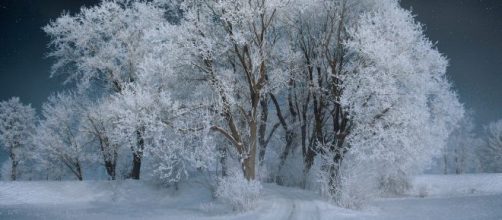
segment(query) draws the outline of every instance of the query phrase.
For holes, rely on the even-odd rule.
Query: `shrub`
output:
[[[260,182],[256,180],[252,180],[248,181],[240,173],[234,173],[226,177],[220,179],[216,191],[216,197],[229,204],[233,207],[234,211],[243,211],[248,210],[254,208],[262,190],[262,186]]]

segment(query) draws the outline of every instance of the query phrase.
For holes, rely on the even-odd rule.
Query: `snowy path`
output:
[[[258,208],[254,212],[256,219],[276,219],[299,220],[310,219],[314,220],[325,219],[321,214],[326,212],[321,210],[338,210],[340,213],[345,212],[352,212],[354,211],[342,209],[326,202],[310,192],[298,189],[288,188],[271,185],[265,187],[263,200],[258,204]]]
[[[229,207],[213,200],[209,191],[201,185],[194,185],[177,192],[159,188],[140,181],[104,182],[0,182],[0,220],[26,220],[31,219],[65,220],[104,219],[108,220],[149,219],[185,220],[198,219],[217,220],[221,219],[250,220],[290,220],[326,220],[354,220],[367,219],[372,220],[417,219],[492,220],[502,220],[502,174],[480,176],[423,176],[415,180],[416,188],[410,192],[411,197],[379,199],[371,203],[368,207],[361,211],[344,209],[333,205],[323,200],[313,193],[295,188],[280,187],[272,184],[265,184],[262,197],[254,210],[242,213],[229,212]],[[425,189],[428,194],[424,199],[416,196]]]

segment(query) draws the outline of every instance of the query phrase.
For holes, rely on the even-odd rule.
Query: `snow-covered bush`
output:
[[[235,211],[243,211],[248,210],[254,208],[262,190],[262,186],[260,182],[256,180],[249,180],[245,179],[241,173],[237,172],[233,172],[228,176],[220,179],[218,186],[215,193],[216,197],[227,203],[231,205]]]
[[[187,140],[183,140],[190,135],[174,134],[168,136],[164,134],[165,137],[158,137],[153,140],[155,143],[152,147],[147,150],[147,154],[150,164],[151,172],[153,179],[163,185],[172,185],[188,178],[191,172],[197,170],[207,170],[210,164],[212,164],[216,158],[215,151],[211,143],[207,143],[207,135],[198,132],[194,132]],[[194,137],[198,135],[200,137]]]
[[[428,196],[429,194],[429,186],[425,184],[423,184],[418,186],[418,196],[423,198]]]
[[[324,158],[315,169],[316,173],[316,177],[318,182],[321,195],[331,201],[332,201],[342,207],[354,209],[359,209],[365,206],[367,202],[378,194],[378,185],[376,184],[378,177],[375,167],[367,167],[365,163],[358,162],[352,158],[353,156],[349,155],[345,163],[340,165],[340,170],[337,177],[331,178],[332,173],[329,170],[330,163]],[[336,182],[330,182],[330,179],[334,179]]]
[[[379,188],[381,192],[384,196],[401,195],[403,194],[411,188],[411,181],[409,177],[409,176],[402,172],[399,174],[387,175],[383,175],[379,176],[378,180]]]

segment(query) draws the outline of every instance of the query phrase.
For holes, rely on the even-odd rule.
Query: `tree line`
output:
[[[55,61],[50,76],[63,75],[71,89],[56,93],[44,104],[39,119],[33,109],[13,99],[2,103],[2,143],[11,152],[12,176],[16,177],[17,165],[21,161],[39,171],[36,178],[56,179],[71,175],[80,180],[84,180],[86,167],[104,170],[108,179],[149,177],[166,184],[175,184],[198,172],[217,172],[221,177],[237,171],[247,180],[258,180],[318,189],[334,200],[348,195],[349,189],[369,183],[380,189],[393,191],[406,184],[407,177],[424,169],[435,156],[440,155],[449,135],[459,124],[464,114],[463,107],[446,76],[447,60],[424,35],[422,25],[415,21],[411,12],[400,7],[398,0],[292,0],[222,0],[218,1],[172,0],[137,1],[129,0],[104,0],[96,6],[82,8],[77,14],[64,13],[43,28],[50,38],[50,55]]]

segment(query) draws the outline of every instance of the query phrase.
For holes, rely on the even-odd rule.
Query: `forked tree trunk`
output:
[[[256,172],[255,168],[258,140],[258,115],[260,100],[264,88],[267,82],[266,65],[266,57],[264,48],[267,29],[271,23],[275,14],[275,9],[269,16],[265,16],[265,4],[257,5],[264,11],[259,17],[261,27],[256,27],[253,21],[254,31],[254,39],[253,43],[257,46],[261,61],[258,68],[258,77],[255,76],[255,69],[253,66],[253,54],[250,45],[243,45],[233,44],[235,54],[242,68],[242,73],[246,80],[249,91],[250,103],[250,109],[244,109],[243,106],[238,106],[240,111],[240,116],[247,121],[249,132],[241,131],[238,128],[231,109],[231,105],[221,83],[216,76],[213,67],[213,63],[212,59],[203,58],[202,60],[207,68],[203,69],[209,74],[211,84],[220,96],[223,106],[223,110],[222,114],[226,121],[229,130],[213,125],[212,129],[222,133],[234,146],[242,158],[241,164],[244,176],[248,180],[253,180],[256,176]],[[234,36],[232,24],[224,21],[223,25],[229,36]],[[247,143],[243,142],[243,133],[249,134],[249,138],[245,138]],[[260,120],[266,120],[265,117]]]
[[[292,131],[288,125],[280,107],[280,105],[276,97],[272,94],[270,94],[271,99],[276,109],[276,113],[281,125],[287,135],[285,135],[286,143],[285,147],[279,158],[280,160],[278,169],[280,173],[286,161],[289,154],[289,153],[293,151],[292,147],[293,145],[294,132]],[[276,180],[279,185],[282,185],[282,179],[280,176],[276,178]],[[294,117],[293,119],[293,123],[295,121]]]

